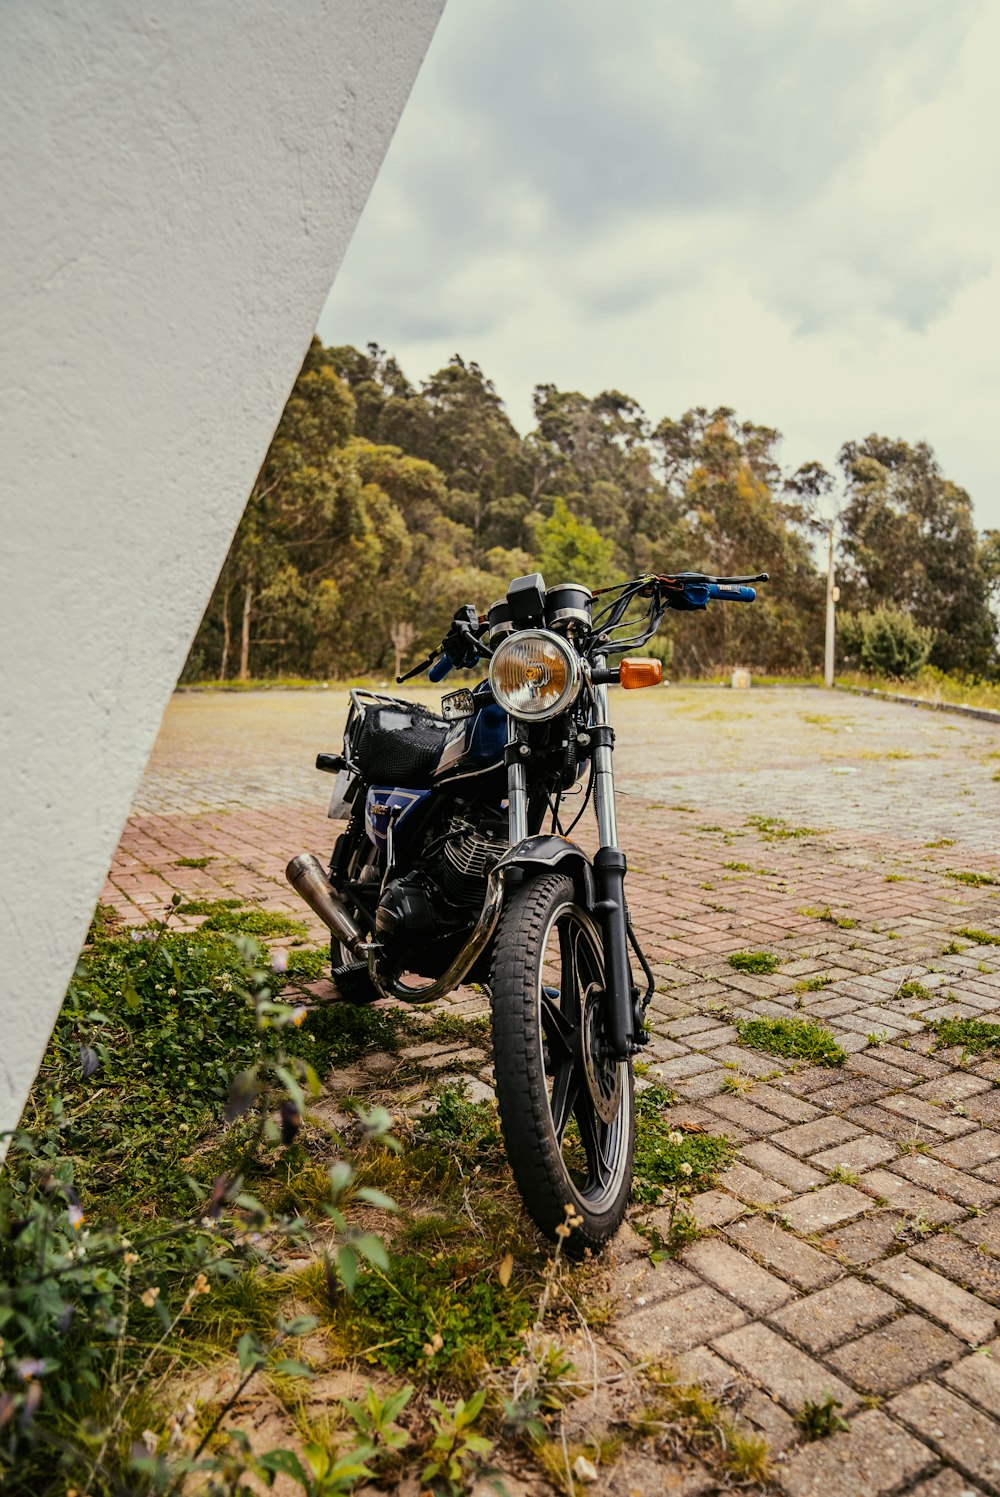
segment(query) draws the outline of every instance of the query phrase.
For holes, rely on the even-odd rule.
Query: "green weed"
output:
[[[965,938],[974,944],[981,945],[991,945],[1000,946],[1000,935],[969,927],[962,927],[955,933]]]
[[[826,1393],[822,1399],[817,1401],[807,1400],[794,1415],[795,1421],[803,1432],[804,1440],[811,1441],[828,1437],[837,1432],[846,1431],[849,1427],[846,1421],[841,1418],[837,1411],[843,1406],[841,1401],[835,1399],[832,1394]]]
[[[264,937],[294,937],[305,938],[308,933],[306,925],[279,912],[256,909],[244,909],[224,908],[213,914],[204,923],[203,928],[228,933]]]
[[[829,1067],[840,1066],[846,1061],[846,1055],[829,1031],[810,1020],[794,1018],[762,1018],[736,1023],[739,1042],[751,1048],[793,1059],[799,1059]]]
[[[762,951],[745,951],[732,954],[728,959],[728,964],[735,970],[743,973],[763,975],[768,975],[774,973],[781,963],[781,959],[774,954]]]
[[[196,869],[203,869],[215,860],[212,856],[203,856],[201,857],[181,857],[175,861],[175,866]]]
[[[735,1147],[727,1137],[708,1134],[688,1134],[672,1128],[662,1114],[662,1103],[648,1094],[656,1089],[650,1088],[636,1096],[636,1140],[634,1170],[634,1194],[637,1201],[651,1203],[658,1202],[665,1188],[676,1188],[686,1195],[711,1188],[735,1156]]]
[[[1000,880],[993,875],[971,870],[959,871],[948,870],[947,876],[952,879],[965,885],[973,887],[995,886],[1000,884]]]
[[[790,827],[782,818],[761,816],[750,816],[745,823],[757,830],[765,841],[800,839],[821,835],[817,830],[809,827]]]
[[[185,901],[177,906],[177,914],[186,915],[213,916],[229,910],[238,909],[243,906],[243,901],[238,898],[221,898],[210,900],[199,900]]]
[[[1000,1024],[975,1019],[961,1018],[957,1019],[941,1019],[931,1022],[928,1027],[935,1033],[938,1044],[945,1049],[957,1045],[971,1054],[979,1054],[1000,1049]]]

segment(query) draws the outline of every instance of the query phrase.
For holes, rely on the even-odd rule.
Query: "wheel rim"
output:
[[[552,912],[543,937],[538,996],[539,1044],[545,1067],[551,1127],[575,1200],[596,1214],[610,1207],[616,1199],[629,1164],[631,1090],[628,1084],[628,1064],[611,1057],[603,1012],[603,955],[599,934],[583,910],[567,901]]]

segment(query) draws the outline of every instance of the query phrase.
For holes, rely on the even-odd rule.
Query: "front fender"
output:
[[[592,860],[580,847],[565,837],[557,834],[541,834],[528,837],[509,849],[500,860],[497,866],[502,869],[541,872],[561,871],[569,874],[573,880],[576,899],[582,908],[592,913],[596,903],[595,885]]]

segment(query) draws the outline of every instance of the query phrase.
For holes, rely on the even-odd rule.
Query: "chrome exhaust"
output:
[[[289,883],[332,932],[359,960],[366,961],[368,957],[368,941],[343,902],[335,892],[319,859],[314,854],[304,853],[293,858],[286,867],[286,877]]]

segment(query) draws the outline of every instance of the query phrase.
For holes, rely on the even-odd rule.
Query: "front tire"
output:
[[[526,880],[513,893],[502,914],[495,938],[491,986],[495,1079],[508,1160],[529,1214],[544,1235],[556,1241],[569,1213],[583,1219],[565,1239],[564,1251],[576,1259],[601,1248],[615,1233],[625,1213],[631,1187],[635,1128],[632,1062],[613,1060],[606,1039],[603,946],[594,921],[576,902],[572,880],[556,873]]]

